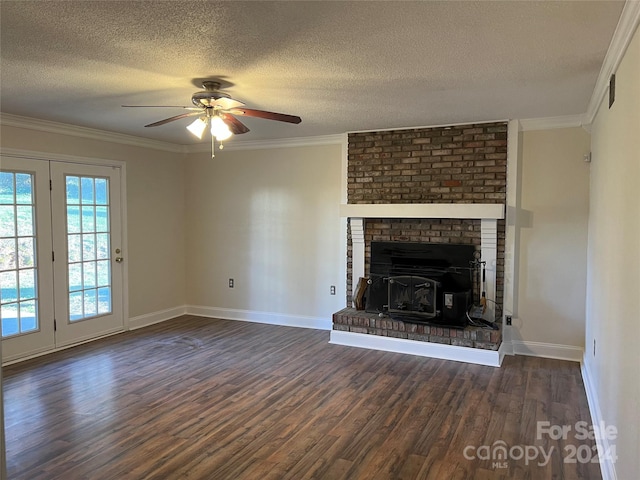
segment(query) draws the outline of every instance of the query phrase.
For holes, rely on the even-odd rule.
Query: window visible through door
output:
[[[39,329],[38,306],[35,208],[34,183],[32,173],[0,172],[0,313],[2,333],[3,338],[35,331]]]
[[[110,239],[109,184],[108,178],[98,178],[67,175],[65,179],[66,191],[67,242],[68,248],[68,290],[69,318],[71,322],[110,313],[112,308]]]

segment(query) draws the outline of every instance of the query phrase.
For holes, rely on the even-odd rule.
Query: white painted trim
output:
[[[610,76],[615,73],[623,58],[636,30],[640,24],[640,1],[632,1],[630,0],[625,2],[618,24],[614,33],[603,63],[585,115],[585,122],[590,125],[594,120],[603,98],[607,95],[608,91]]]
[[[127,189],[127,174],[126,163],[122,162],[120,169],[120,198],[121,209],[120,210],[122,245],[123,254],[128,256],[129,249],[128,246],[128,212]],[[126,260],[122,266],[123,270],[122,287],[122,311],[124,322],[124,328],[128,330],[130,328],[129,307],[130,302],[129,295],[129,262]]]
[[[352,218],[350,222],[352,245],[352,297],[355,301],[355,295],[358,284],[360,278],[365,276],[365,237],[364,233],[365,229],[365,220],[362,218]]]
[[[520,120],[520,127],[522,131],[539,130],[545,130],[578,127],[583,127],[588,123],[585,114],[580,114],[578,115],[572,115],[555,117],[533,118]]]
[[[364,133],[373,133],[389,131],[411,130],[431,128],[453,128],[465,126],[471,127],[473,125],[478,125],[492,123],[500,123],[510,121],[507,119],[500,119],[496,120],[469,121],[458,123],[453,123],[433,125],[421,126],[377,128],[372,130],[355,130],[346,132],[347,134]]]
[[[127,330],[121,329],[117,330],[111,331],[103,334],[98,337],[92,337],[87,339],[83,339],[73,343],[65,344],[55,348],[34,352],[32,352],[27,356],[16,358],[17,357],[6,359],[2,364],[3,367],[46,355],[78,346],[84,344],[85,344],[108,337],[123,333]]]
[[[128,321],[129,330],[134,330],[172,319],[186,313],[186,305],[173,308],[141,315],[127,319]],[[6,366],[60,351],[107,337],[123,333],[127,330],[120,328],[97,337],[85,339],[81,339],[73,343],[66,345],[62,345],[56,348],[29,352],[26,356],[5,359],[3,366]]]
[[[518,307],[518,293],[517,289],[519,270],[520,228],[519,215],[521,208],[522,161],[522,135],[519,120],[509,121],[508,132],[507,155],[507,177],[505,237],[503,290],[503,315],[516,315]],[[510,327],[503,332],[503,342],[511,340]]]
[[[55,347],[53,348],[45,347],[41,348],[35,349],[15,355],[6,357],[2,359],[2,366],[6,366],[25,361],[31,359],[39,357],[59,350],[68,348],[70,347]]]
[[[90,165],[115,166],[123,168],[124,173],[127,164],[123,161],[93,157],[85,157],[81,156],[28,150],[0,147],[0,155],[9,157],[31,159],[37,160],[52,161]]]
[[[347,204],[348,200],[348,135],[344,134],[342,136],[341,166],[341,204]]]
[[[512,340],[513,352],[517,355],[521,355],[557,359],[578,362],[582,360],[584,351],[582,347],[566,345],[527,341]]]
[[[434,203],[430,204],[340,204],[340,217],[375,218],[430,218],[483,219],[503,219],[505,214],[504,204],[457,204],[451,203],[445,204]]]
[[[491,301],[486,304],[487,313],[485,312],[487,318],[495,318],[495,307],[496,295],[497,275],[498,233],[497,220],[493,219],[481,219],[481,244],[480,248],[481,256],[481,261],[485,262],[484,267],[485,280],[484,291],[487,299]]]
[[[587,353],[585,351],[581,364],[581,372],[587,398],[589,409],[591,415],[592,425],[601,425],[606,424],[603,418],[598,399],[597,392],[589,367],[589,362],[586,357]],[[609,456],[603,454],[611,450],[611,445],[606,435],[601,436],[596,436],[596,442],[598,450],[600,467],[603,480],[617,480],[615,468],[615,464]]]
[[[502,344],[497,351],[419,341],[374,335],[332,330],[329,343],[339,345],[356,347],[398,353],[477,364],[496,367],[501,365],[505,353]]]
[[[503,328],[502,343],[499,350],[503,355],[507,355],[512,356],[514,355],[513,346],[511,340],[506,338],[507,336],[505,333],[507,329],[512,327],[503,325]]]
[[[271,312],[265,312],[234,309],[192,305],[186,305],[186,313],[191,315],[230,320],[234,320],[285,326],[326,330],[332,329],[332,318],[315,317],[300,315],[294,315]]]
[[[278,148],[304,147],[330,145],[341,145],[344,141],[344,134],[338,134],[334,135],[330,135],[307,137],[298,137],[268,140],[238,141],[233,137],[224,143],[224,150],[218,154],[222,155],[226,151],[249,150],[254,150]],[[210,141],[205,141],[207,142],[184,146],[187,153],[195,153],[210,152],[211,148]]]
[[[2,113],[0,116],[0,124],[2,125],[76,137],[108,142],[153,149],[177,153],[185,153],[184,146],[171,143],[154,140],[118,133],[50,121]]]
[[[5,113],[0,113],[0,120],[1,125],[89,139],[177,153],[188,153],[209,152],[211,147],[208,141],[203,143],[183,145],[101,130],[39,119],[19,116]],[[268,140],[242,141],[230,141],[224,144],[225,150],[249,150],[275,148],[301,147],[342,144],[345,134],[299,137]]]
[[[134,330],[152,325],[166,321],[186,314],[187,307],[183,305],[183,306],[174,307],[169,309],[153,312],[129,318],[129,330]]]

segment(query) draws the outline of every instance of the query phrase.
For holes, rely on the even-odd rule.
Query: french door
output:
[[[3,360],[10,361],[82,342],[124,329],[121,205],[121,170],[117,167],[4,157],[0,166],[0,314],[2,325],[2,340]]]

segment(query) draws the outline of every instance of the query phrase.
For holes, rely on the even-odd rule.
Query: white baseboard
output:
[[[244,321],[276,325],[327,330],[331,330],[332,326],[332,318],[327,318],[266,312],[232,309],[192,305],[186,306],[186,313],[192,315],[231,320]]]
[[[415,355],[427,357],[471,363],[496,367],[500,366],[505,354],[503,345],[496,351],[426,342],[390,337],[332,330],[329,343],[333,344]]]
[[[602,416],[595,386],[588,366],[588,362],[584,356],[581,365],[581,371],[592,421],[592,425],[605,425],[606,423]],[[596,437],[596,442],[598,450],[600,467],[603,480],[617,480],[614,461],[604,452],[610,452],[612,447],[606,435],[602,435],[603,438]]]
[[[556,359],[581,362],[582,360],[584,349],[581,347],[567,345],[555,344],[527,341],[512,340],[511,343],[514,354]]]
[[[132,317],[129,320],[129,330],[133,330],[141,328],[165,321],[186,314],[186,305],[177,307]]]

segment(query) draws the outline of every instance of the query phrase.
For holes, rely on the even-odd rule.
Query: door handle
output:
[[[124,259],[122,258],[124,257],[116,257],[115,260],[117,263],[122,263]]]

